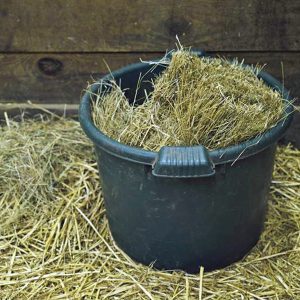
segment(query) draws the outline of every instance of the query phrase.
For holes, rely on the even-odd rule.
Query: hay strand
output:
[[[167,65],[167,69],[153,81],[153,92],[144,91],[145,99],[144,103],[138,106],[130,105],[123,89],[112,80],[110,92],[103,91],[96,94],[96,101],[93,101],[93,119],[96,126],[108,136],[122,143],[152,151],[158,151],[162,146],[197,145],[202,144],[211,150],[236,144],[259,135],[275,125],[284,117],[284,105],[286,101],[279,93],[266,86],[263,81],[257,78],[258,67],[244,67],[237,61],[230,62],[224,59],[200,58],[188,50],[180,50],[173,53],[171,61],[165,57],[162,61],[156,62],[152,68],[163,63]],[[143,78],[140,78],[137,84],[136,95]],[[136,102],[136,96],[131,101]]]
[[[197,276],[179,272],[158,271],[135,263],[116,247],[109,232],[96,165],[90,144],[83,134],[77,122],[63,119],[44,118],[38,121],[27,121],[19,123],[9,120],[10,127],[1,127],[0,142],[0,254],[0,299],[7,299],[203,299],[298,299],[300,294],[300,151],[289,146],[278,149],[269,202],[269,210],[264,232],[258,244],[249,255],[240,262],[221,270],[206,273],[202,268]]]

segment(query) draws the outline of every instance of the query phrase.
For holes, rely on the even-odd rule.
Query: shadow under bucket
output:
[[[112,235],[117,245],[133,259],[146,265],[153,263],[157,269],[180,269],[192,273],[198,272],[201,265],[206,271],[224,267],[242,258],[257,242],[262,231],[267,205],[267,196],[272,174],[277,141],[289,127],[292,119],[292,106],[286,101],[286,118],[260,136],[237,145],[212,151],[200,145],[191,147],[164,147],[158,152],[152,152],[122,144],[106,136],[92,123],[91,109],[92,93],[97,93],[113,75],[116,82],[122,81],[122,88],[127,90],[127,99],[133,99],[137,82],[141,74],[145,76],[142,90],[151,90],[151,85],[148,81],[163,70],[164,66],[159,66],[150,72],[153,66],[143,63],[137,63],[115,71],[105,77],[97,84],[93,84],[90,92],[85,93],[80,104],[79,116],[82,129],[94,143],[102,185],[107,217]],[[258,76],[268,85],[283,94],[284,98],[289,100],[288,93],[276,79],[264,72],[260,72]]]

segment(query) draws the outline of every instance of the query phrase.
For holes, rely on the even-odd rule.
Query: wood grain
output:
[[[87,86],[87,82],[91,82],[96,79],[109,72],[106,62],[112,70],[126,65],[130,63],[139,61],[140,58],[145,59],[159,56],[162,54],[154,54],[134,53],[120,54],[116,53],[110,54],[46,54],[0,54],[0,103],[9,102],[16,103],[31,100],[40,103],[78,103],[80,98],[81,92]]]
[[[149,52],[164,51],[169,48],[173,48],[176,34],[180,35],[181,43],[211,50],[234,51],[295,51],[300,50],[300,28],[299,24],[300,2],[293,0],[188,0],[134,0],[79,0],[75,1],[67,0],[1,0],[0,5],[0,52],[109,52],[128,51]]]
[[[163,55],[162,53],[119,53],[71,54],[57,54],[42,53],[40,54],[0,54],[0,103],[8,102],[19,103],[31,100],[37,103],[78,103],[80,98],[81,91],[86,87],[88,81],[90,82],[108,72],[106,64],[113,70],[133,62],[137,62],[140,58],[145,59],[151,59],[159,57]],[[284,69],[284,85],[291,90],[293,97],[300,96],[300,53],[264,53],[224,52],[220,54],[229,58],[236,57],[244,59],[246,63],[254,63],[266,64],[265,70],[269,72],[282,81],[282,75],[281,62],[283,63]]]

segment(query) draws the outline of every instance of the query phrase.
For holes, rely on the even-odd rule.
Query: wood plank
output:
[[[72,54],[49,54],[0,54],[0,102],[24,102],[28,100],[39,103],[78,103],[81,92],[86,86],[87,81],[92,82],[92,78],[98,78],[108,71],[105,60],[112,70],[119,68],[133,62],[137,62],[141,58],[148,60],[162,56],[162,53],[122,53]],[[283,62],[285,86],[291,90],[293,96],[300,96],[300,53],[265,53],[223,52],[222,55],[232,58],[236,56],[240,59],[244,58],[246,63],[254,63],[267,64],[265,70],[271,73],[280,80],[282,80],[281,62]]]
[[[182,42],[186,45],[214,50],[233,51],[239,50],[264,51],[295,51],[300,50],[300,21],[299,17],[300,9],[300,2],[293,0],[229,0],[225,1],[221,0],[154,0],[150,1],[140,0],[133,1],[127,0],[79,0],[75,1],[57,0],[22,0],[1,0],[0,5],[0,52],[74,52],[131,51],[150,52],[163,51],[174,46],[175,34],[179,35]]]
[[[294,115],[293,121],[290,128],[288,130],[284,137],[282,138],[282,142],[285,144],[291,143],[293,145],[299,149],[300,149],[300,113],[298,110]]]
[[[105,62],[106,62],[112,70],[143,59],[149,59],[153,57],[160,57],[161,54],[150,53],[152,54],[137,53],[117,54],[119,53],[107,54],[46,54],[0,54],[0,102],[10,102],[15,103],[30,100],[34,102],[49,103],[78,103],[80,98],[81,92],[87,86],[87,82],[91,82],[107,73],[108,69]]]

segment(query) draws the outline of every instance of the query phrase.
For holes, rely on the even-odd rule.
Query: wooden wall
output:
[[[293,96],[300,96],[300,1],[295,0],[151,0],[7,0],[0,0],[0,110],[10,110],[14,112],[25,105],[27,100],[58,110],[65,104],[72,104],[67,107],[76,109],[82,89],[86,87],[86,82],[98,77],[108,71],[104,61],[113,69],[136,61],[140,58],[148,59],[162,55],[168,49],[173,48],[176,33],[184,45],[204,49],[210,52],[230,57],[244,58],[247,63],[256,63],[267,64],[266,69],[282,81],[282,65],[284,72],[284,83],[291,91]],[[296,132],[299,121],[294,124],[290,139],[300,139]]]

